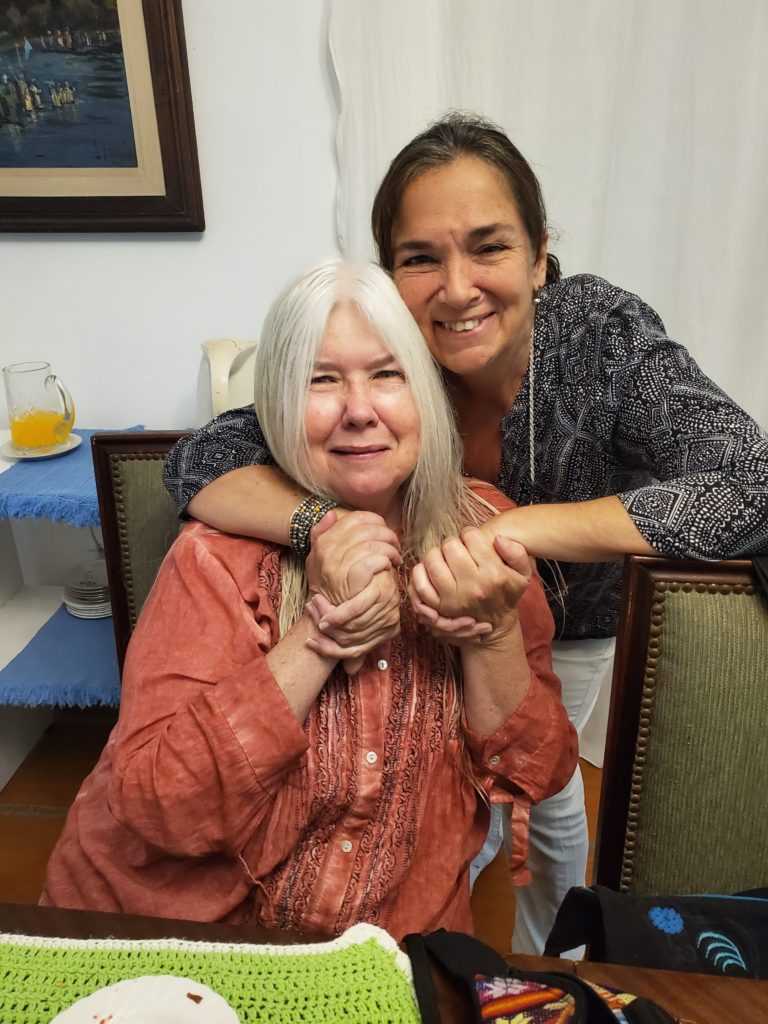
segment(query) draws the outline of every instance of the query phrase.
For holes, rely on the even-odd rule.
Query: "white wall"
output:
[[[352,255],[373,255],[368,216],[375,190],[393,155],[431,120],[450,107],[479,111],[498,122],[531,162],[542,184],[549,219],[550,245],[566,275],[591,272],[639,295],[659,312],[671,337],[685,345],[705,371],[764,426],[768,427],[768,292],[763,283],[768,260],[768,150],[765,43],[768,38],[767,0],[740,0],[737,18],[725,0],[549,0],[332,0],[330,40],[339,79],[344,85],[338,132],[341,176],[338,201],[340,235]]]
[[[75,395],[80,426],[121,428],[138,422],[153,428],[181,428],[205,420],[197,395],[202,340],[225,336],[256,338],[268,304],[289,275],[335,252],[335,83],[327,50],[327,0],[183,0],[186,34],[207,228],[200,237],[181,234],[131,235],[0,235],[0,364],[28,359],[48,359]],[[672,335],[684,342],[714,379],[766,426],[765,369],[768,364],[762,308],[749,294],[742,303],[724,305],[715,338],[738,339],[742,357],[733,359],[733,341],[707,348],[692,328],[686,310],[675,318],[672,301],[643,282],[656,255],[653,245],[638,245],[619,232],[606,275],[646,297],[662,314]],[[592,204],[605,199],[600,189],[584,203],[569,193],[573,177],[571,162],[559,168],[536,165],[544,183],[549,210],[562,236],[558,245],[567,272],[601,271],[600,259],[568,260],[569,244],[583,235],[579,210],[592,217]],[[706,290],[708,277],[701,267],[716,250],[708,246],[685,261],[697,288]],[[6,423],[5,397],[0,388],[0,426]],[[704,199],[697,208],[705,222],[711,210]],[[423,52],[412,34],[401,45]],[[766,242],[751,257],[760,266]],[[542,147],[531,143],[530,153],[539,154]]]
[[[334,229],[334,137],[336,109],[327,52],[326,5],[322,0],[184,0],[183,8],[206,221],[203,235],[0,235],[0,276],[3,312],[0,327],[0,365],[28,359],[48,359],[74,394],[78,426],[122,428],[139,422],[156,429],[185,427],[198,423],[197,384],[203,340],[223,336],[257,338],[265,310],[286,278],[313,262],[336,252]],[[0,396],[0,422],[6,423],[5,395]]]

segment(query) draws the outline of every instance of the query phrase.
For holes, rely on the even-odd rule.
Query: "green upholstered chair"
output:
[[[703,892],[728,893],[768,884],[768,604],[749,561],[710,563],[632,556],[627,557],[597,838],[596,883],[642,895]]]
[[[91,438],[105,554],[111,597],[118,661],[121,671],[129,638],[166,552],[177,535],[179,526],[176,509],[161,480],[165,456],[184,432],[133,431],[96,434]]]

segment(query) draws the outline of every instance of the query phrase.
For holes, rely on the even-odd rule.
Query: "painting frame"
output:
[[[202,232],[205,226],[194,120],[182,15],[181,0],[141,0],[141,11],[144,23],[164,185],[164,194],[142,195],[0,195],[0,232]]]

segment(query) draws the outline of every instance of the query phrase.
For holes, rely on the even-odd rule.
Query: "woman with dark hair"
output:
[[[382,266],[389,271],[439,365],[458,419],[466,472],[494,483],[519,506],[500,514],[486,529],[520,541],[534,557],[556,560],[550,603],[558,629],[553,654],[570,718],[580,732],[603,685],[609,685],[624,553],[721,559],[768,550],[768,438],[757,424],[704,375],[685,349],[666,335],[661,319],[641,298],[587,273],[561,280],[557,260],[548,253],[546,217],[540,187],[528,163],[499,128],[481,118],[452,113],[416,136],[394,159],[373,202],[373,229]],[[179,445],[168,460],[165,481],[181,510],[224,529],[286,541],[293,509],[304,495],[277,479],[258,423],[248,408],[227,413]],[[531,820],[531,885],[518,891],[514,950],[540,953],[559,904],[570,886],[584,883],[588,836],[579,771],[560,794],[534,808]],[[412,589],[424,619],[450,631],[451,604],[432,585],[442,569],[426,559],[413,575]],[[329,636],[346,613],[343,606],[324,616]]]

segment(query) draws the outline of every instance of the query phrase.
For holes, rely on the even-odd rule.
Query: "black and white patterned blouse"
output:
[[[534,483],[529,458],[529,374],[525,377],[514,404],[502,422],[502,463],[496,485],[517,503],[578,501],[617,494],[640,532],[661,555],[710,559],[768,552],[768,435],[706,376],[684,348],[667,337],[660,317],[636,296],[592,275],[578,275],[542,288],[536,314],[533,360]],[[272,463],[252,408],[229,411],[176,445],[164,468],[166,487],[181,510],[202,487],[227,471],[247,465]],[[621,562],[561,565],[569,589],[563,606],[552,600],[559,637],[570,638],[611,636],[615,634],[621,583]]]

